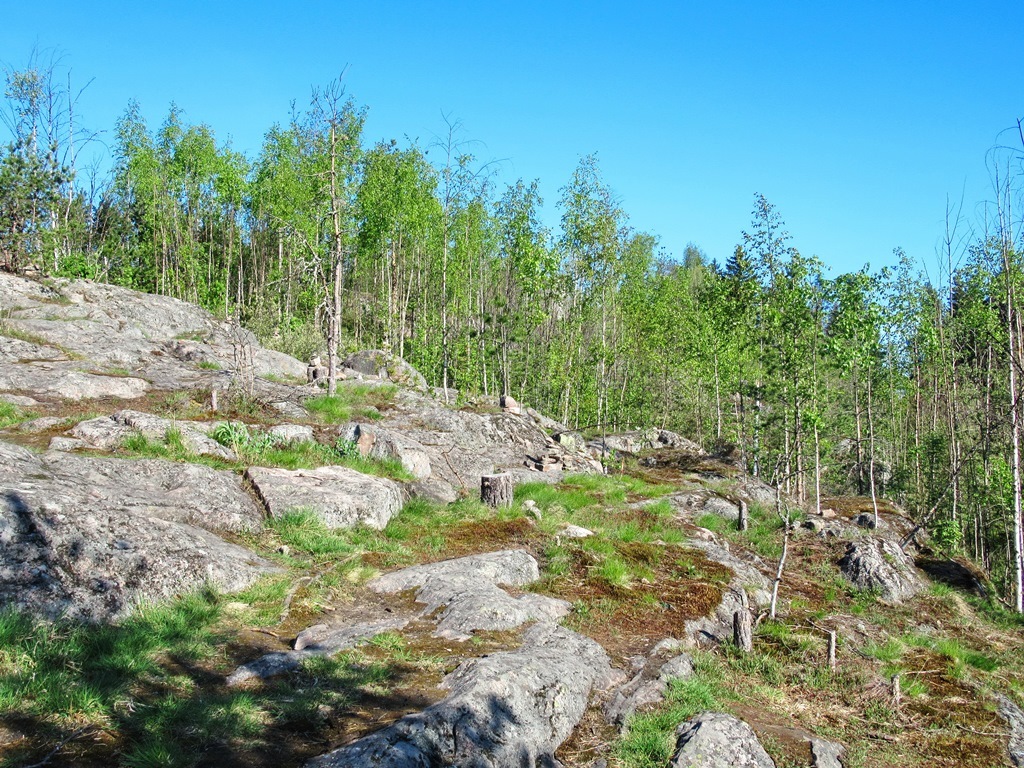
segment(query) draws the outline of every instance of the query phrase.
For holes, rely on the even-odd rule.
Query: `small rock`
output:
[[[514,398],[509,395],[505,395],[500,398],[500,406],[504,412],[509,413],[518,414],[522,414],[522,409],[519,403]]]
[[[560,534],[568,538],[578,539],[590,537],[594,535],[594,532],[583,527],[572,524],[567,524],[561,529]]]
[[[677,730],[676,750],[670,764],[671,768],[732,768],[739,766],[754,768],[776,768],[775,763],[767,753],[748,724],[731,715],[712,712],[704,712],[683,723]]]
[[[873,514],[863,513],[856,516],[853,520],[854,524],[866,529],[873,530],[876,528],[876,521]],[[877,522],[881,523],[881,519]]]
[[[39,433],[56,427],[64,423],[66,420],[60,417],[50,416],[52,417],[42,417],[22,422],[16,426],[19,432],[28,433]]]
[[[329,625],[321,623],[309,627],[298,634],[293,644],[293,650],[302,650],[321,641],[328,635],[329,629]]]
[[[276,411],[287,418],[298,420],[306,419],[309,414],[302,406],[290,401],[285,400],[271,402],[270,406]]]
[[[813,768],[843,768],[841,761],[845,752],[844,747],[839,743],[817,738],[811,738],[810,741],[812,753],[813,764]]]
[[[29,407],[40,405],[38,401],[30,397],[17,395],[8,393],[0,393],[0,399],[16,406]]]

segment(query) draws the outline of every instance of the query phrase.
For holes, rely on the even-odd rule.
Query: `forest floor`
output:
[[[299,513],[271,521],[263,532],[238,539],[283,569],[239,594],[196,593],[169,605],[148,607],[117,626],[45,625],[11,614],[0,614],[0,766],[294,766],[440,700],[439,682],[463,661],[518,646],[522,631],[478,632],[465,643],[433,637],[436,624],[422,619],[335,656],[309,659],[288,675],[237,688],[224,684],[227,673],[267,652],[286,650],[297,633],[312,624],[359,614],[382,599],[364,586],[372,576],[398,567],[502,549],[525,549],[540,563],[541,579],[527,589],[571,602],[566,625],[598,641],[623,670],[665,637],[683,637],[683,624],[714,609],[731,573],[686,543],[691,537],[713,535],[772,577],[783,541],[783,523],[772,510],[752,505],[752,527],[744,533],[716,514],[684,515],[664,498],[674,491],[705,485],[692,465],[652,471],[631,464],[610,475],[571,475],[558,484],[519,484],[512,508],[494,511],[468,498],[445,506],[414,499],[382,530],[328,530],[311,515]],[[956,569],[935,568],[928,590],[903,606],[885,605],[873,593],[854,590],[836,569],[845,544],[799,528],[791,542],[776,619],[759,616],[752,653],[742,653],[730,644],[694,650],[695,677],[671,683],[664,703],[634,715],[624,736],[606,723],[597,702],[556,756],[569,768],[588,766],[598,757],[625,768],[664,768],[671,753],[676,724],[702,710],[731,711],[751,725],[780,768],[812,765],[808,736],[827,738],[846,746],[845,768],[1008,765],[1006,726],[997,713],[996,693],[1024,704],[1024,623],[1001,606],[970,591]],[[22,441],[37,448],[70,423],[103,412],[103,402],[44,414],[67,419],[49,432],[25,434]],[[137,406],[152,412],[181,412],[188,405],[155,393]],[[839,635],[836,670],[825,663],[828,631]],[[562,535],[565,524],[584,526],[595,535],[577,540]],[[850,499],[841,514],[854,514],[862,503]],[[715,479],[718,492],[731,480]],[[259,414],[236,414],[258,422]]]

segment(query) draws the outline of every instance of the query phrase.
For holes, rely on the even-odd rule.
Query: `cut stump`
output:
[[[481,476],[481,501],[488,506],[496,508],[506,508],[512,506],[514,493],[514,484],[513,475],[506,473],[487,475]]]

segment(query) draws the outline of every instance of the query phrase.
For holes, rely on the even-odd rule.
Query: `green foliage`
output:
[[[398,388],[393,385],[377,385],[341,383],[335,396],[319,396],[306,400],[304,404],[308,411],[322,422],[328,424],[339,424],[349,421],[355,417],[374,419],[380,419],[380,410],[391,406]]]
[[[0,429],[4,429],[13,426],[32,417],[31,412],[24,410],[4,400],[0,400]]]
[[[626,768],[661,768],[669,762],[675,744],[674,733],[679,724],[702,711],[717,711],[722,709],[730,695],[722,684],[723,670],[713,658],[705,654],[695,654],[694,662],[695,676],[688,679],[674,679],[669,682],[664,703],[654,712],[633,715],[629,718],[626,734],[614,744],[614,754]]]

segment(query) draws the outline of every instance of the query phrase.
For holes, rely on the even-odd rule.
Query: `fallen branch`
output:
[[[55,757],[62,747],[70,741],[79,737],[89,731],[95,730],[96,726],[89,725],[78,729],[65,737],[57,743],[49,753],[41,760],[33,764],[22,767],[25,768],[40,768],[48,763]]]

